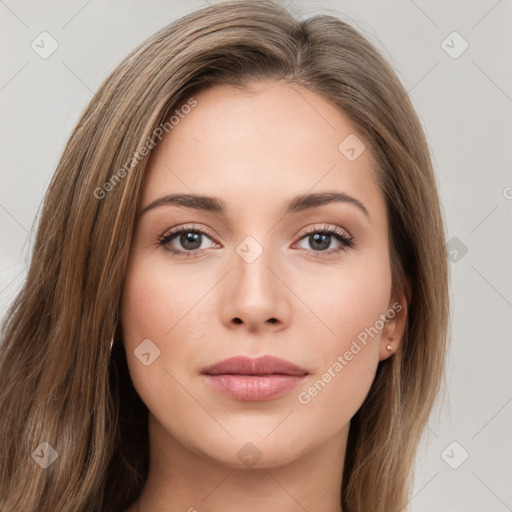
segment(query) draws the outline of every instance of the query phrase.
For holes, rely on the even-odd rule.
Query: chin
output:
[[[240,436],[229,437],[228,435],[217,438],[205,435],[202,440],[207,442],[205,446],[195,445],[194,451],[226,467],[234,469],[262,469],[282,466],[295,460],[307,449],[299,443],[305,439],[301,436],[296,439],[283,431],[279,437],[275,432],[271,434],[272,439],[266,437],[271,430],[266,430],[264,436],[254,428],[254,432],[247,430]]]

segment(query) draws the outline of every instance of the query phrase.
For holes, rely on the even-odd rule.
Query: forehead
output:
[[[336,106],[321,96],[300,86],[262,81],[246,92],[228,86],[220,85],[202,91],[193,97],[197,103],[192,109],[178,110],[174,126],[157,145],[151,153],[146,174],[142,206],[163,194],[173,192],[201,194],[224,198],[228,210],[238,211],[252,206],[260,208],[263,201],[268,207],[273,200],[280,207],[287,199],[301,194],[327,190],[336,190],[356,197],[374,211],[374,215],[385,215],[384,198],[373,177],[374,159],[363,138],[354,125]]]

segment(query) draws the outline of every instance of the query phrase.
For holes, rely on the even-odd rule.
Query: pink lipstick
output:
[[[280,396],[302,383],[308,373],[305,369],[299,367],[290,362],[274,356],[266,355],[256,358],[245,356],[236,356],[219,362],[202,370],[202,374],[206,377],[208,383],[221,393],[235,399],[247,401],[262,401]]]

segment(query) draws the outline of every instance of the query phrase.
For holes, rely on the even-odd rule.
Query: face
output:
[[[403,300],[391,295],[388,220],[384,197],[372,176],[373,158],[357,130],[337,108],[320,96],[301,87],[265,82],[244,93],[222,85],[196,94],[194,108],[183,109],[178,121],[151,153],[123,293],[121,323],[130,374],[137,391],[149,409],[151,421],[169,443],[235,468],[251,463],[270,466],[287,463],[323,445],[345,431],[370,389],[379,361],[389,356],[386,344],[396,349],[403,331]],[[178,194],[205,196],[215,199],[175,199]],[[216,368],[211,366],[235,356],[247,357]],[[295,366],[291,366],[261,356],[274,356]]]

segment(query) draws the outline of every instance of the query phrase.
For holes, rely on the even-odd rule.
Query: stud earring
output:
[[[392,351],[392,347],[393,348],[391,345],[387,345],[386,348],[388,351]]]

